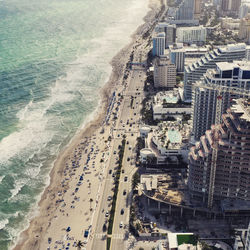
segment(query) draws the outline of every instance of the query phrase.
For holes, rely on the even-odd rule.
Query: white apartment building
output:
[[[154,86],[157,88],[173,88],[176,84],[176,68],[174,64],[170,62],[168,58],[166,57],[162,57],[160,58],[156,58],[154,64]]]
[[[177,33],[176,31],[177,37],[177,42],[182,43],[203,43],[206,41],[206,37],[207,33],[206,28],[203,26],[196,26],[192,27],[183,27],[177,28]]]
[[[207,69],[216,68],[216,63],[219,62],[229,62],[235,60],[241,60],[245,58],[247,49],[245,43],[240,43],[236,44],[231,44],[224,47],[220,47],[210,51],[202,57],[195,62],[186,66],[185,65],[184,74],[184,97],[187,102],[191,102],[192,100],[192,88],[193,84],[197,81],[206,73]]]
[[[250,61],[236,61],[232,63],[224,62],[216,63],[216,69],[209,69],[206,73],[201,81],[196,83],[193,95],[192,113],[193,127],[192,132],[195,140],[199,140],[201,136],[205,134],[206,130],[210,129],[211,125],[215,123],[216,107],[217,99],[219,95],[218,91],[210,88],[206,88],[206,84],[213,84],[217,86],[224,86],[238,88],[246,90],[250,90]],[[235,98],[239,98],[240,96],[225,91],[220,93],[220,98],[222,98],[222,103],[220,113],[222,116],[230,106],[231,100]],[[198,84],[202,83],[202,86]]]

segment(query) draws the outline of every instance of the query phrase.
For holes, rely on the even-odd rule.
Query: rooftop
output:
[[[179,99],[180,101],[180,96],[178,88],[174,88],[173,90],[169,91],[162,91],[157,93],[154,97],[154,103],[158,104],[162,104],[163,102],[170,103],[177,103]]]
[[[235,113],[243,114],[241,116],[241,119],[243,119],[247,121],[250,121],[250,103],[249,99],[238,99],[237,101],[236,99],[236,104],[232,105],[231,110]]]

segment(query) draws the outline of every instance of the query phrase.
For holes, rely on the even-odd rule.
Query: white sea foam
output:
[[[0,177],[0,183],[1,185],[3,178],[4,180],[5,175],[1,176]]]
[[[0,162],[6,162],[13,157],[18,156],[23,159],[30,159],[36,154],[40,153],[42,148],[48,147],[49,143],[57,133],[60,133],[58,126],[58,121],[63,123],[63,117],[56,117],[48,112],[57,104],[61,104],[73,102],[75,98],[78,98],[80,93],[83,99],[88,103],[94,103],[90,111],[96,110],[88,115],[81,127],[85,125],[87,120],[91,120],[98,109],[94,107],[98,102],[98,90],[107,80],[111,71],[111,67],[109,63],[113,56],[125,45],[131,40],[130,35],[138,25],[142,23],[142,19],[147,10],[147,1],[143,0],[130,0],[126,8],[119,11],[119,18],[114,20],[111,26],[107,27],[101,35],[97,32],[92,40],[86,42],[92,45],[88,48],[88,52],[83,55],[79,53],[77,59],[73,62],[67,64],[65,76],[59,78],[51,85],[49,97],[45,100],[37,102],[31,100],[17,115],[19,122],[19,130],[4,138],[0,143]],[[28,184],[27,180],[21,179],[15,182],[15,186],[11,191],[11,201],[16,200],[20,195],[20,191],[24,185]],[[27,169],[23,173],[35,179],[39,174],[41,166]],[[11,228],[10,233],[14,240],[17,235],[17,229]],[[35,216],[37,211],[37,204],[32,206],[31,217]],[[53,145],[53,151],[58,151],[59,145]],[[43,180],[49,183],[49,176]],[[25,221],[24,227],[28,227],[28,221]],[[35,198],[39,200],[41,195]]]
[[[4,220],[0,220],[0,230],[4,228],[5,228],[5,227],[9,222],[9,220],[7,219],[2,219]]]
[[[11,194],[11,197],[7,200],[12,200],[21,190],[23,186],[25,186],[28,181],[28,179],[22,179],[18,178],[20,179],[15,180],[14,188],[10,190]]]

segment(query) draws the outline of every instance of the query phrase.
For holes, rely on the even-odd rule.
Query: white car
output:
[[[121,220],[119,227],[122,228],[123,226],[123,222]]]

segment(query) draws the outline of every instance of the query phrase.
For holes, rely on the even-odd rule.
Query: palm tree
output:
[[[79,240],[77,243],[77,248],[80,250],[83,245],[83,243]]]

